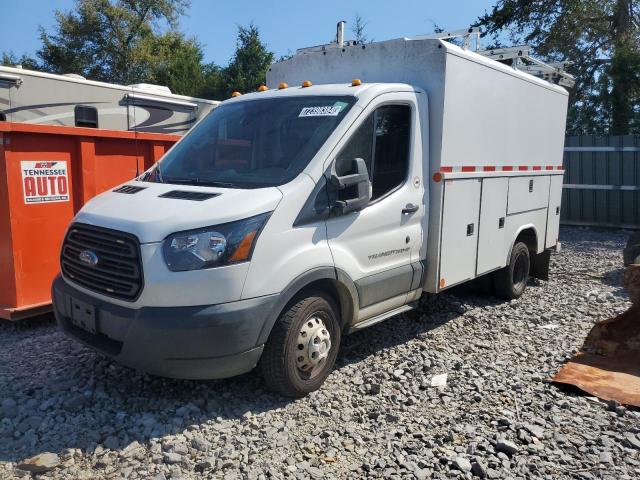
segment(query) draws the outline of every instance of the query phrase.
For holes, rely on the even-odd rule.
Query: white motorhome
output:
[[[259,364],[268,386],[289,396],[300,396],[320,387],[334,364],[342,336],[415,307],[423,292],[435,294],[478,277],[489,276],[498,295],[511,300],[523,294],[529,276],[547,277],[550,252],[557,248],[567,94],[563,88],[446,41],[428,38],[405,38],[363,45],[341,42],[304,50],[269,69],[267,90],[238,96],[222,103],[167,153],[158,165],[133,182],[97,197],[82,208],[69,228],[61,253],[61,274],[52,286],[55,311],[63,331],[122,363],[158,375],[186,378],[220,378],[247,372]]]
[[[124,86],[88,80],[76,74],[57,75],[17,68],[0,66],[0,121],[96,128],[125,131],[130,130],[183,135],[201,118],[210,112],[220,102],[172,94],[168,87],[149,84],[139,84]]]

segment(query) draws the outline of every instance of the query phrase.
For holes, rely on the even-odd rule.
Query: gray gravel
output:
[[[422,310],[392,319],[347,338],[336,370],[321,390],[295,402],[267,392],[256,373],[224,381],[199,382],[158,379],[123,368],[66,338],[47,320],[16,325],[0,324],[0,478],[147,478],[159,480],[174,478],[458,478],[537,478],[628,479],[640,477],[640,411],[593,399],[549,383],[550,376],[579,348],[593,323],[623,311],[629,306],[627,294],[621,289],[623,232],[562,229],[563,252],[552,257],[553,278],[549,283],[532,281],[523,299],[507,303],[463,288],[423,301]],[[432,376],[447,373],[447,385],[431,387]]]

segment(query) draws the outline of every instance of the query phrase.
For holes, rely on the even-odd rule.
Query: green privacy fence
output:
[[[564,158],[565,173],[562,202],[561,224],[612,227],[640,228],[640,136],[570,136],[566,138]]]

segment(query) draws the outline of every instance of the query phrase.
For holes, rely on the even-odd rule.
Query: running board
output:
[[[355,331],[363,329],[383,321],[391,317],[410,310],[414,309],[414,306],[408,305],[404,305],[388,312],[379,315],[358,323],[354,325],[351,329],[351,331]]]

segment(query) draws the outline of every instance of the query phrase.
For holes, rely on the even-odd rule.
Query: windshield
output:
[[[224,104],[214,110],[204,119],[180,142],[172,148],[154,170],[142,179],[148,181],[218,186],[234,188],[257,188],[281,185],[294,179],[307,165],[332,132],[344,117],[355,101],[355,96],[304,96],[263,99]]]

